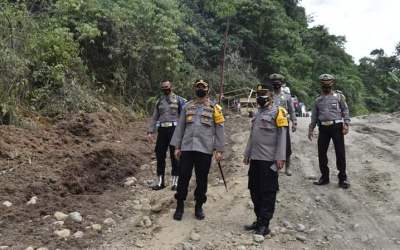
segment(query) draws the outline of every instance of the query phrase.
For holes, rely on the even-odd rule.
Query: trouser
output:
[[[258,223],[268,226],[269,222],[272,218],[275,210],[276,195],[279,188],[278,177],[278,173],[270,168],[274,162],[270,161],[250,160],[250,167],[248,173],[249,180],[248,185],[250,192],[251,198],[254,205],[254,211],[257,218]]]
[[[286,160],[289,161],[290,161],[290,159],[292,152],[291,144],[290,131],[290,126],[288,126],[287,129],[287,135],[286,150]]]
[[[160,127],[158,128],[158,132],[155,150],[157,162],[157,175],[160,176],[164,176],[165,174],[166,158],[166,153],[169,147],[170,152],[170,156],[172,169],[171,175],[174,176],[178,176],[179,174],[179,168],[178,163],[174,156],[174,153],[175,147],[170,145],[170,142],[174,132],[175,128],[174,126],[172,127],[164,127],[166,128]]]
[[[193,166],[195,170],[196,180],[196,188],[194,192],[194,196],[197,203],[205,203],[207,199],[206,195],[208,182],[208,176],[211,164],[212,158],[212,154],[206,154],[201,152],[193,151],[182,151],[180,162],[180,173],[178,181],[177,191],[174,197],[178,200],[186,200],[188,192],[188,188],[192,174]]]
[[[337,168],[339,172],[338,177],[339,181],[347,180],[346,169],[345,146],[344,142],[343,127],[343,123],[338,123],[333,125],[327,126],[322,126],[324,125],[319,126],[318,149],[319,166],[321,173],[323,179],[329,179],[329,173],[327,153],[331,139],[333,140],[336,156],[336,162]]]

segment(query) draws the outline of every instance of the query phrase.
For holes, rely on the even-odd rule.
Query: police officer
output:
[[[297,127],[297,118],[295,112],[295,110],[292,99],[290,94],[286,94],[282,89],[283,84],[284,80],[284,75],[274,73],[269,76],[269,78],[273,86],[274,91],[273,92],[274,105],[279,106],[284,108],[288,111],[290,116],[290,120],[292,123],[292,132],[295,132]],[[287,145],[286,153],[285,174],[291,176],[292,174],[290,168],[290,163],[291,163],[290,159],[292,152],[291,145],[290,132],[287,128],[287,141],[286,145]]]
[[[211,102],[208,95],[209,91],[209,84],[203,80],[197,80],[194,86],[196,97],[194,100],[188,102],[183,109],[180,117],[179,122],[172,139],[171,144],[176,147],[175,152],[175,156],[180,159],[180,176],[175,197],[177,201],[177,206],[173,218],[176,220],[181,220],[184,212],[184,202],[187,196],[190,179],[192,175],[192,171],[194,166],[196,178],[196,188],[194,192],[195,202],[195,217],[200,220],[205,218],[202,206],[207,200],[206,191],[207,193],[208,176],[213,154],[214,154],[216,162],[222,160],[222,155],[224,148],[224,118],[220,106]]]
[[[172,190],[176,190],[179,172],[178,163],[174,156],[174,147],[169,145],[179,118],[179,115],[185,103],[185,99],[173,93],[171,81],[162,81],[160,85],[163,94],[157,101],[148,130],[148,139],[152,144],[154,140],[154,135],[157,127],[158,132],[155,150],[157,162],[157,182],[155,186],[153,186],[153,190],[159,190],[165,188],[165,181],[164,181],[166,161],[166,153],[169,146],[172,169],[171,176],[172,174]]]
[[[254,211],[257,219],[253,224],[244,226],[246,230],[255,230],[255,234],[264,235],[270,234],[269,223],[273,216],[275,208],[276,195],[279,188],[278,177],[278,169],[283,168],[286,158],[287,128],[288,122],[284,108],[274,105],[273,102],[272,87],[266,84],[259,84],[256,90],[257,96],[258,110],[252,120],[250,135],[247,144],[244,155],[244,164],[250,164],[248,173],[249,179],[248,186],[254,206]]]
[[[318,151],[319,165],[321,173],[321,178],[313,184],[320,185],[325,185],[329,183],[329,173],[327,152],[331,138],[333,140],[336,156],[336,160],[337,168],[339,171],[338,177],[339,181],[339,187],[347,189],[350,185],[347,179],[346,170],[346,163],[345,152],[344,135],[348,134],[350,121],[349,110],[344,95],[340,92],[331,90],[336,78],[329,74],[323,74],[319,76],[322,89],[322,93],[316,100],[312,110],[311,123],[309,127],[308,139],[312,140],[314,127],[315,128],[317,124],[319,128],[318,145]]]

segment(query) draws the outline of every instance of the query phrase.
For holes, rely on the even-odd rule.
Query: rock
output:
[[[157,204],[153,206],[152,206],[151,210],[153,213],[157,213],[161,212],[163,207],[162,204]]]
[[[189,243],[186,242],[182,244],[182,250],[192,250],[195,248]]]
[[[110,216],[114,214],[111,210],[106,209],[105,211],[105,215],[108,216]]]
[[[264,240],[265,239],[264,236],[256,234],[253,235],[253,240],[257,243],[262,243]]]
[[[137,241],[137,243],[136,241],[134,245],[139,248],[143,248],[146,246],[141,242]]]
[[[125,180],[124,185],[126,187],[130,187],[135,185],[137,181],[138,180],[134,177],[129,177]]]
[[[285,228],[284,227],[280,228],[280,233],[283,234],[287,234],[288,232],[289,231]]]
[[[34,247],[30,246],[25,249],[26,250],[34,250]]]
[[[355,224],[352,226],[353,230],[357,230],[358,229],[360,225],[359,224]]]
[[[243,245],[241,245],[237,247],[237,250],[246,250],[246,247]]]
[[[152,222],[150,218],[148,217],[150,216],[145,216],[142,218],[141,225],[142,227],[146,227],[147,228],[152,226]]]
[[[293,228],[292,224],[288,221],[284,220],[286,221],[283,221],[284,228],[285,227],[288,229],[292,229]]]
[[[297,224],[297,226],[296,230],[299,232],[304,232],[306,228],[303,224]]]
[[[320,196],[316,196],[315,199],[316,202],[320,202],[321,201],[321,197]]]
[[[297,233],[296,238],[297,240],[303,242],[305,242],[307,239],[305,236],[298,234]]]
[[[247,205],[249,209],[254,209],[254,205],[252,201],[249,201]]]
[[[33,196],[27,203],[27,205],[35,205],[37,202],[37,198],[38,200],[37,196]]]
[[[9,246],[0,246],[0,250],[7,249],[9,249]]]
[[[71,233],[69,229],[64,229],[60,230],[57,230],[53,232],[58,236],[58,237],[66,239],[66,238],[70,237]]]
[[[44,247],[40,247],[40,248],[35,249],[37,250],[50,250],[48,248]]]
[[[71,212],[73,213],[69,213],[68,217],[73,221],[78,223],[82,222],[83,219],[80,213],[78,212]]]
[[[11,207],[13,204],[11,202],[7,201],[3,202],[2,204],[7,207]]]
[[[138,205],[134,205],[133,208],[134,210],[138,211],[142,210],[142,205],[140,204],[136,204]]]
[[[110,218],[106,218],[103,223],[106,225],[115,225],[116,223],[114,219]]]
[[[201,237],[200,234],[196,233],[197,232],[192,232],[190,236],[190,239],[194,241],[200,241]]]
[[[99,224],[93,224],[92,223],[91,228],[96,231],[101,231],[102,230],[102,226]]]
[[[144,211],[148,212],[151,211],[151,207],[152,208],[150,204],[143,204],[141,210]]]
[[[55,212],[54,217],[59,221],[63,221],[67,219],[68,217],[68,215],[64,213],[60,212]]]
[[[64,225],[64,221],[56,221],[52,223],[54,226],[58,227],[62,227]]]
[[[82,231],[78,231],[74,233],[73,236],[75,239],[83,238],[84,234]]]

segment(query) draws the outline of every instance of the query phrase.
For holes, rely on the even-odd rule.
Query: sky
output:
[[[314,21],[310,24],[311,26],[320,25],[326,26],[331,34],[345,36],[347,42],[345,45],[346,52],[351,55],[356,63],[361,58],[369,55],[372,50],[382,48],[387,55],[393,55],[396,45],[400,40],[400,0],[301,0],[300,4],[304,7],[308,16],[311,15]]]

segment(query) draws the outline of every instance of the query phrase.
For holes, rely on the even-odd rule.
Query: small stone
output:
[[[141,223],[143,227],[147,227],[147,228],[152,226],[152,222],[150,218],[148,216],[144,216]]]
[[[296,228],[298,232],[304,232],[306,228],[303,224],[297,224],[297,228]]]
[[[265,239],[264,236],[256,234],[253,235],[253,240],[257,243],[262,243],[264,240]]]
[[[40,247],[40,248],[35,249],[37,250],[50,250],[48,248],[44,247]]]
[[[73,236],[75,239],[83,238],[84,233],[82,231],[78,231],[74,233]]]
[[[27,203],[27,205],[35,205],[37,202],[37,198],[38,200],[37,196],[33,196]]]
[[[285,228],[284,227],[280,228],[280,233],[283,234],[287,234],[288,232],[289,231]]]
[[[292,224],[288,221],[283,221],[283,225],[288,229],[293,229],[293,228]]]
[[[30,246],[25,249],[26,250],[34,250],[34,247]]]
[[[52,223],[54,226],[58,227],[62,227],[64,225],[64,221],[56,221]]]
[[[183,242],[182,249],[183,250],[192,250],[195,248],[189,243],[185,242],[184,244]]]
[[[152,206],[151,210],[153,213],[157,213],[161,212],[163,207],[162,208],[162,204],[157,204],[153,206]]]
[[[128,177],[124,183],[125,188],[126,187],[130,187],[135,185],[137,181],[138,180],[134,177]]]
[[[54,232],[58,237],[66,239],[67,238],[71,235],[71,233],[69,229],[63,229],[61,230],[57,230]]]
[[[115,225],[116,223],[114,219],[110,218],[106,218],[103,223],[106,225]]]
[[[254,205],[252,201],[249,201],[247,205],[249,209],[254,209]]]
[[[13,204],[11,202],[7,201],[3,202],[2,204],[7,207],[11,207]]]
[[[343,239],[343,236],[338,234],[335,234],[333,237],[333,239],[339,240]]]
[[[190,239],[194,241],[200,241],[201,237],[200,234],[196,233],[197,232],[192,232],[190,236]]]
[[[0,248],[1,250],[5,249],[9,249],[9,246],[0,246]]]
[[[307,239],[305,236],[297,234],[296,237],[297,240],[303,242],[305,242]]]
[[[317,231],[317,229],[313,227],[314,228],[309,229],[308,232],[308,233],[312,233],[316,231]]]
[[[102,230],[102,226],[99,224],[93,224],[92,223],[91,228],[96,231],[101,231]]]
[[[360,226],[359,224],[355,224],[352,226],[353,230],[357,230]]]
[[[321,201],[321,197],[320,196],[316,196],[315,199],[316,202],[320,202]]]
[[[241,245],[237,247],[237,250],[246,250],[246,247],[243,245]]]
[[[73,213],[69,213],[68,217],[73,221],[78,223],[82,222],[83,219],[80,213],[78,212],[71,212]]]
[[[134,245],[139,248],[144,248],[145,246],[142,242],[138,242],[138,240]]]
[[[59,221],[63,221],[67,219],[68,217],[68,215],[64,213],[60,212],[55,212],[54,217]]]

